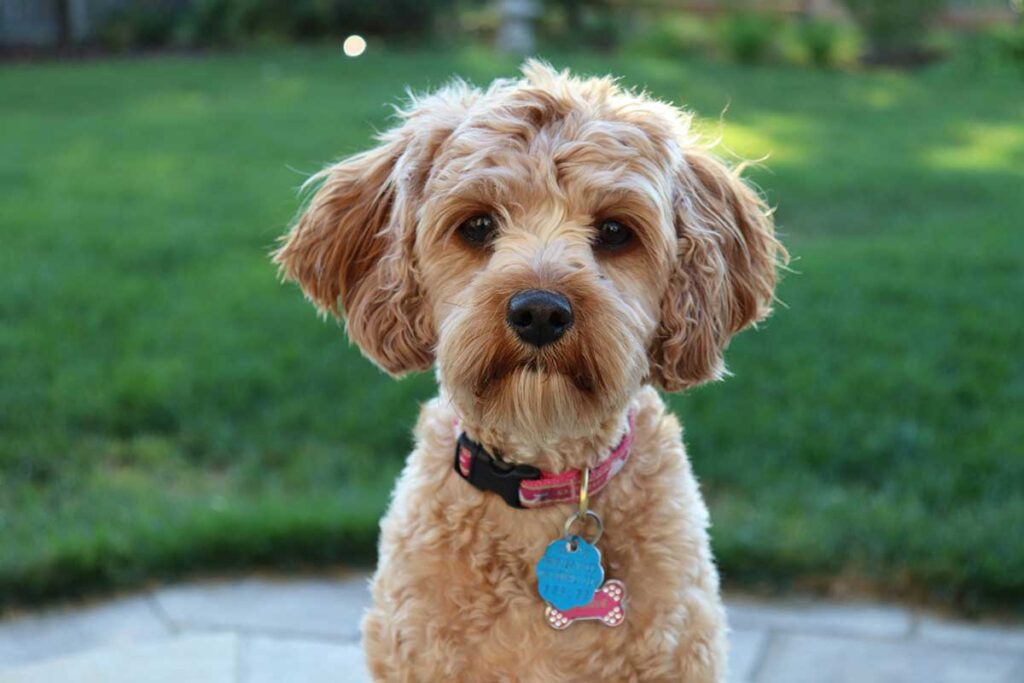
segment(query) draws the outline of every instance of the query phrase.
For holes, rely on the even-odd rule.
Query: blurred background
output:
[[[687,427],[685,440],[712,511],[714,546],[727,587],[880,595],[944,605],[963,612],[1024,610],[1024,31],[1021,2],[948,0],[500,0],[0,0],[0,608],[197,572],[372,564],[378,518],[407,451],[418,405],[436,391],[430,374],[392,382],[348,345],[338,324],[319,320],[294,286],[281,286],[266,255],[298,208],[297,186],[330,159],[365,149],[406,91],[434,88],[456,74],[479,84],[514,74],[525,53],[586,73],[607,73],[695,111],[728,158],[762,160],[749,174],[777,209],[778,229],[796,260],[780,288],[777,314],[759,330],[738,337],[729,352],[732,379],[669,399]]]

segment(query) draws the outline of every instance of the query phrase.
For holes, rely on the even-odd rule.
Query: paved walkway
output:
[[[286,580],[250,579],[237,581],[196,583],[164,588],[92,605],[0,620],[0,683],[363,683],[368,680],[358,643],[358,620],[368,600],[365,575],[347,577]],[[898,607],[865,603],[767,602],[734,597],[727,600],[732,633],[734,683],[912,683],[1019,683],[1024,681],[1024,628],[981,626],[938,619]]]

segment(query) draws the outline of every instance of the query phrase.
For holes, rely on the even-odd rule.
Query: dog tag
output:
[[[561,612],[588,605],[603,582],[604,574],[599,550],[579,536],[571,535],[552,542],[547,548],[536,568],[540,595],[548,603]]]

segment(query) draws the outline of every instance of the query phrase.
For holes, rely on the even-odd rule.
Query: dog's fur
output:
[[[349,335],[368,357],[393,376],[436,366],[441,395],[423,407],[415,432],[415,443],[383,523],[372,608],[362,624],[370,672],[379,681],[602,681],[717,681],[725,676],[725,621],[707,535],[708,515],[683,448],[680,428],[651,385],[677,391],[724,375],[722,352],[732,335],[768,315],[782,249],[775,239],[770,213],[758,195],[698,140],[688,115],[642,94],[625,91],[609,78],[580,79],[528,61],[521,80],[499,80],[484,92],[459,82],[411,102],[377,148],[330,166],[313,179],[319,189],[274,256],[287,278],[296,280],[320,310],[338,315],[340,298]],[[452,470],[455,419],[470,436],[506,459],[555,471],[596,465],[623,435],[630,409],[637,415],[632,458],[591,505],[606,523],[601,548],[608,577],[623,580],[630,594],[626,622],[617,629],[586,621],[560,633],[546,625],[533,569],[548,543],[559,536],[572,505],[520,511],[464,482]],[[576,322],[561,340],[539,350],[521,343],[504,321],[510,296],[531,287],[558,290],[571,300]],[[593,249],[595,223],[610,217],[627,224],[636,234],[629,248],[612,254]],[[455,230],[463,221],[485,211],[498,219],[499,236],[486,250],[471,246]]]

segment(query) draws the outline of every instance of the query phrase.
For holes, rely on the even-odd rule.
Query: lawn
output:
[[[434,393],[430,374],[391,382],[348,346],[337,324],[319,320],[294,287],[279,285],[266,254],[297,208],[296,187],[325,161],[365,147],[407,85],[422,90],[458,73],[479,83],[514,71],[515,62],[477,52],[379,53],[348,61],[333,49],[293,49],[206,56],[1,67],[0,75],[0,606],[194,571],[372,561],[377,519],[406,450],[417,405]],[[856,587],[936,600],[968,610],[987,605],[1021,609],[1024,597],[1024,86],[1010,74],[979,78],[940,68],[918,73],[846,73],[575,56],[554,60],[587,71],[609,71],[700,113],[714,133],[724,109],[724,144],[745,157],[771,156],[752,175],[775,205],[783,237],[796,259],[779,292],[784,305],[761,330],[740,336],[729,351],[732,379],[670,400],[685,424],[688,447],[712,510],[714,547],[728,586]]]

